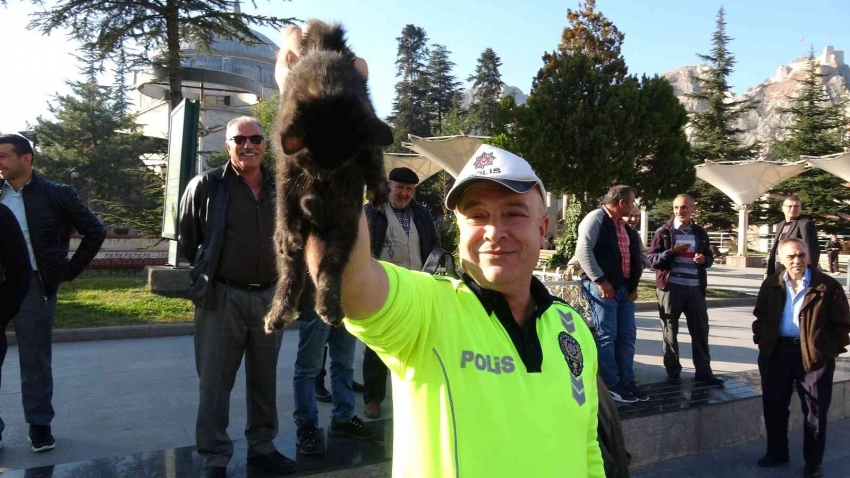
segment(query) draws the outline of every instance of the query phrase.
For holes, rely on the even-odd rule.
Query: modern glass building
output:
[[[201,100],[199,151],[203,153],[224,151],[225,129],[227,122],[236,117],[251,113],[251,107],[261,100],[277,94],[278,90],[274,80],[274,70],[276,54],[279,49],[275,43],[261,33],[251,30],[262,42],[257,44],[248,44],[229,38],[216,38],[207,51],[192,43],[181,43],[181,63],[183,67],[183,86],[182,91],[184,98]],[[162,55],[154,56],[151,68],[135,72],[133,97],[134,111],[137,115],[137,122],[147,136],[166,138],[168,133],[169,107],[168,103],[169,81],[167,70],[157,66],[165,61]],[[166,166],[162,158],[149,158],[144,161],[148,166],[161,170]]]

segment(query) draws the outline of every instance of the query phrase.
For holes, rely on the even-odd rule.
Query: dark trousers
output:
[[[838,263],[839,253],[835,252],[828,253],[828,258],[829,262],[830,272],[833,273],[839,272],[839,261]]]
[[[667,291],[657,290],[657,294],[663,338],[664,365],[668,376],[678,376],[682,369],[679,358],[678,330],[680,317],[684,312],[691,338],[692,348],[692,355],[697,377],[704,377],[712,375],[708,341],[709,331],[708,318],[704,293],[698,285],[692,287],[669,283]]]
[[[53,388],[52,365],[52,333],[56,304],[56,296],[48,300],[44,299],[42,284],[37,273],[33,273],[29,291],[22,304],[19,313],[12,321],[18,345],[21,376],[21,387],[24,415],[27,423],[31,425],[50,425],[55,413],[52,404]],[[3,324],[3,336],[0,340],[0,369],[4,360],[8,347],[5,336],[5,324]],[[0,418],[0,435],[6,426]]]
[[[388,369],[386,366],[374,351],[367,346],[365,350],[363,366],[364,388],[364,403],[381,403],[385,398]]]
[[[790,413],[789,408],[792,392],[792,388],[795,383],[804,417],[804,458],[807,465],[813,466],[820,465],[824,454],[828,411],[831,400],[835,363],[833,359],[821,368],[808,372],[803,368],[800,344],[792,339],[780,338],[771,355],[767,358],[764,353],[759,353],[758,364],[762,381],[764,417],[768,442],[767,455],[783,458],[789,455],[787,434]]]
[[[270,334],[265,333],[263,319],[274,292],[273,287],[261,292],[254,292],[216,283],[209,293],[216,294],[216,309],[196,308],[194,334],[196,365],[200,381],[200,392],[196,431],[197,452],[203,457],[204,467],[226,467],[233,453],[233,444],[227,433],[230,410],[230,396],[244,355],[245,362],[247,417],[245,433],[249,457],[264,456],[276,451],[272,441],[278,434],[278,418],[276,406],[276,368],[283,330]]]
[[[328,347],[326,343],[323,352],[323,356],[322,360],[321,369],[316,377],[315,382],[316,387],[324,386],[325,379],[327,375],[326,366],[327,359],[328,353]]]

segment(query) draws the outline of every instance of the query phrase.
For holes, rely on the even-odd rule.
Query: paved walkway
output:
[[[55,405],[57,415],[53,423],[58,449],[38,455],[32,453],[27,443],[27,427],[22,413],[17,347],[10,347],[2,373],[2,388],[0,392],[0,413],[7,424],[3,437],[7,446],[0,451],[0,471],[84,460],[193,445],[198,399],[198,381],[195,369],[192,336],[107,341],[60,343],[54,345]],[[755,369],[757,352],[750,333],[751,307],[710,309],[710,340],[714,369],[718,373]],[[277,374],[280,433],[277,442],[284,453],[293,454],[292,445],[295,429],[291,416],[293,405],[292,377],[298,331],[287,331],[284,336]],[[661,335],[657,313],[638,313],[638,336],[636,362],[637,380],[646,383],[662,381],[665,377],[661,356]],[[229,434],[235,439],[243,436],[246,416],[244,370],[240,370],[232,396]],[[683,318],[680,333],[682,363],[686,377],[693,371],[686,325]],[[326,427],[330,419],[330,405],[319,403],[320,425]],[[362,343],[356,355],[355,378],[360,382],[362,367]],[[362,417],[362,395],[357,394],[357,413]],[[386,417],[391,415],[389,397],[385,403]]]
[[[764,469],[756,466],[756,462],[766,451],[766,440],[760,440],[686,457],[679,458],[631,470],[632,478],[744,478],[789,478],[802,476],[802,470],[805,464],[802,457],[802,430],[789,433],[791,460],[789,464],[771,469]],[[823,478],[850,478],[850,418],[829,424],[827,435],[827,445],[823,468]],[[792,413],[799,413],[799,410],[792,410]]]
[[[56,450],[38,456],[30,452],[27,442],[27,427],[22,413],[17,347],[10,347],[2,373],[2,388],[0,392],[0,413],[8,425],[3,435],[7,447],[0,451],[0,469],[14,469],[190,445],[194,443],[194,431],[198,400],[198,381],[195,369],[192,336],[110,341],[61,343],[54,345],[55,405],[57,415],[52,425],[58,444]],[[748,332],[751,320],[748,308],[712,309],[711,343],[717,372],[753,369],[756,353]],[[656,313],[640,313],[638,317],[637,380],[648,383],[664,380],[665,375],[661,359],[661,337]],[[281,435],[294,434],[295,428],[291,418],[294,400],[292,386],[293,366],[297,341],[297,331],[286,331],[277,372]],[[242,437],[246,415],[244,368],[238,376],[231,403],[230,437]],[[683,322],[681,342],[685,374],[692,369],[688,336]],[[362,367],[362,344],[358,345],[354,375],[360,382]],[[319,403],[321,424],[326,425],[330,418],[330,405]],[[357,413],[362,417],[362,395],[357,394]],[[390,399],[384,403],[389,412]]]

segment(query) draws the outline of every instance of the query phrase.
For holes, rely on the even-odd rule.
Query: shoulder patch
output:
[[[580,345],[577,340],[565,332],[560,332],[558,339],[561,350],[569,366],[571,372],[574,377],[579,378],[583,370],[583,357]]]

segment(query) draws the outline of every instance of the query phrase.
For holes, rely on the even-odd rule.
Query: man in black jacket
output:
[[[105,229],[99,220],[81,201],[72,187],[52,182],[32,171],[33,151],[30,141],[19,135],[2,135],[0,142],[0,202],[9,208],[16,218],[24,237],[33,272],[28,293],[13,323],[20,353],[22,397],[26,421],[29,425],[29,437],[34,453],[55,448],[55,441],[51,433],[50,424],[55,414],[51,401],[53,393],[52,360],[52,331],[56,302],[56,293],[61,282],[70,281],[80,274],[96,255],[106,236]],[[72,257],[68,259],[71,229],[76,229],[83,237],[80,245]]]
[[[816,225],[813,220],[800,217],[802,204],[800,199],[795,196],[788,196],[783,202],[782,208],[785,218],[776,225],[776,235],[771,248],[764,278],[782,272],[784,269],[777,257],[777,246],[783,239],[796,238],[803,240],[808,246],[808,256],[811,267],[818,269],[820,247]]]
[[[199,404],[196,428],[196,447],[204,462],[202,477],[224,477],[233,452],[233,444],[228,434],[230,395],[244,355],[248,408],[248,421],[245,433],[248,449],[248,467],[260,474],[275,476],[296,471],[296,463],[279,453],[273,443],[278,431],[276,400],[276,369],[283,331],[265,334],[264,317],[274,293],[274,283],[277,279],[275,248],[273,239],[275,186],[273,175],[262,166],[266,143],[262,127],[256,118],[244,116],[228,122],[225,147],[231,159],[225,166],[198,175],[188,184],[180,203],[179,241],[186,257],[192,262],[190,295],[195,303],[194,332],[196,366],[200,380]]]
[[[663,336],[664,364],[670,384],[677,385],[681,383],[680,375],[682,368],[679,358],[678,326],[681,313],[685,314],[692,343],[692,352],[695,371],[695,380],[716,386],[723,385],[723,380],[714,376],[711,367],[708,341],[709,329],[705,292],[707,285],[707,269],[713,265],[713,257],[708,236],[704,229],[692,221],[695,205],[694,199],[690,195],[680,194],[673,201],[673,218],[657,230],[647,256],[649,264],[656,272],[657,297]]]
[[[6,326],[18,313],[21,305],[29,289],[31,273],[31,266],[25,240],[17,220],[12,212],[5,206],[0,203],[0,328],[0,368],[2,367],[8,347],[5,335]],[[0,418],[0,449],[3,445],[2,433],[5,425]]]
[[[436,229],[434,221],[429,211],[413,199],[415,189],[420,179],[410,168],[402,167],[391,170],[388,176],[391,190],[389,203],[376,208],[371,203],[365,206],[366,217],[369,224],[372,255],[376,258],[413,270],[421,270],[431,252],[441,247],[440,237]],[[374,351],[366,347],[363,364],[365,415],[369,418],[379,418],[381,414],[381,404],[385,397],[386,391],[387,368]]]

